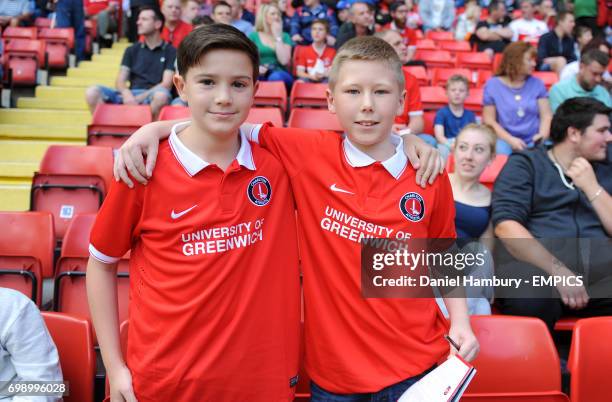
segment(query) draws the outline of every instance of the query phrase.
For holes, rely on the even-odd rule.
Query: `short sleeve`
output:
[[[423,114],[423,110],[418,82],[414,76],[408,73],[404,72],[404,75],[406,83],[406,97],[403,111],[401,116],[397,116],[395,120],[395,124],[409,124],[410,116],[417,116]]]
[[[134,45],[133,45],[125,49],[121,63],[121,66],[128,67],[126,68],[131,69],[133,64],[133,54]]]
[[[445,121],[445,117],[444,108],[442,108],[437,111],[435,116],[434,125],[444,125]]]
[[[493,77],[492,76],[485,84],[483,94],[483,105],[487,106],[490,105],[496,106],[495,98],[494,100],[495,95],[494,91],[495,87],[494,81],[497,78]]]
[[[532,209],[532,196],[534,183],[533,180],[534,174],[532,165],[523,153],[514,153],[509,158],[496,180],[492,197],[492,220],[494,227],[503,221],[510,220],[515,221],[525,226]]]
[[[136,234],[142,214],[144,194],[145,188],[140,184],[135,182],[135,188],[131,189],[121,182],[114,182],[102,206],[97,215],[90,237],[90,252],[93,257],[102,262],[108,264],[116,263],[131,247]]]
[[[536,91],[536,99],[544,99],[549,97],[548,92],[542,80],[538,78],[534,77],[533,77],[535,82],[534,84]]]
[[[175,46],[168,45],[166,49],[166,53],[164,69],[166,70],[175,71],[176,52],[176,48],[173,47]]]
[[[305,48],[298,46],[295,48],[296,56],[296,67],[303,67],[305,70],[306,66],[305,53]]]

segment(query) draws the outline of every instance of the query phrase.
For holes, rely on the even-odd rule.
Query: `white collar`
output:
[[[174,125],[169,136],[169,141],[170,147],[175,157],[190,176],[193,176],[211,164],[202,159],[188,148],[184,144],[179,138],[177,133],[186,128],[192,123],[188,121]],[[253,159],[251,145],[241,127],[240,132],[241,144],[236,159],[240,165],[250,170],[255,170],[256,167]]]
[[[385,161],[381,162],[382,165],[396,180],[400,178],[406,167],[408,161],[403,148],[403,139],[399,136],[393,134],[391,137],[391,141],[396,147],[395,154]],[[343,143],[344,154],[348,163],[353,167],[364,167],[376,163],[377,161],[354,146],[349,139],[345,136]]]

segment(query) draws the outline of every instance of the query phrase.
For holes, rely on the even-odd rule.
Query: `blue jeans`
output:
[[[56,7],[56,23],[58,28],[66,28],[73,27],[75,34],[75,44],[77,61],[82,61],[85,57],[85,40],[86,34],[84,24],[84,15],[83,0],[58,0]]]
[[[294,80],[292,75],[284,69],[277,68],[268,72],[265,77],[260,77],[260,80],[265,81],[281,81],[285,83],[287,90],[290,90]]]
[[[404,392],[429,372],[435,368],[435,366],[418,375],[389,386],[381,390],[374,393],[350,394],[335,394],[325,390],[311,381],[311,402],[396,402]]]
[[[104,103],[115,104],[123,104],[123,99],[121,93],[115,89],[104,86],[99,85],[98,88],[101,92]],[[150,104],[152,100],[153,94],[159,92],[165,93],[168,101],[172,98],[170,92],[166,88],[157,88],[149,94],[141,104]],[[137,96],[148,90],[144,89],[132,89],[131,91],[132,95]]]

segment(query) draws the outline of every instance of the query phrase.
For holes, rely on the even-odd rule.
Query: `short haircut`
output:
[[[498,137],[494,130],[491,126],[485,124],[471,123],[462,128],[456,137],[455,142],[455,146],[463,134],[468,131],[478,131],[482,133],[486,136],[490,151],[491,159],[495,156],[496,152],[496,146]]]
[[[255,44],[244,35],[241,31],[230,25],[216,23],[197,27],[183,39],[178,48],[177,55],[177,66],[178,72],[181,76],[185,77],[189,69],[194,66],[200,64],[202,57],[212,50],[234,50],[239,51],[247,55],[252,64],[253,78],[253,83],[257,82],[259,69],[259,53]]]
[[[404,2],[396,1],[392,3],[389,8],[390,12],[392,13],[396,12],[398,8],[405,5],[405,3]]]
[[[328,20],[320,18],[316,18],[318,19],[313,20],[311,24],[311,28],[313,24],[319,24],[323,25],[327,33],[331,32],[330,31],[329,28],[329,24]]]
[[[580,59],[580,63],[587,65],[589,65],[593,62],[596,62],[600,64],[605,67],[607,67],[610,59],[609,55],[602,51],[597,48],[590,48],[582,53]]]
[[[554,144],[558,144],[566,140],[568,128],[572,127],[578,130],[582,133],[592,124],[595,116],[601,114],[609,116],[612,111],[612,108],[607,107],[601,102],[589,97],[578,97],[568,99],[561,104],[554,113],[552,120],[550,138]]]
[[[520,75],[523,68],[524,55],[528,53],[534,58],[536,54],[536,50],[531,44],[521,41],[510,43],[504,50],[501,63],[496,74],[498,76],[506,76],[513,80],[517,78]]]
[[[464,76],[460,74],[455,74],[448,78],[448,79],[445,86],[447,90],[449,88],[451,84],[458,83],[463,83],[466,87],[466,88],[469,92],[469,79]]]
[[[162,23],[162,30],[165,23],[165,18],[158,7],[150,6],[151,5],[147,5],[139,7],[138,12],[139,16],[141,12],[149,10],[153,11],[154,15],[154,20],[157,21],[161,21]]]
[[[574,29],[574,38],[576,39],[581,36],[585,34],[587,32],[591,32],[592,34],[592,30],[591,27],[584,25],[576,25]]]
[[[212,10],[212,14],[214,14],[217,8],[222,7],[228,7],[230,10],[231,13],[231,6],[226,1],[220,0],[222,1],[218,1],[213,7]]]
[[[489,12],[489,14],[495,11],[499,8],[500,5],[503,5],[505,8],[505,4],[503,1],[499,0],[492,0],[487,8]]]
[[[333,61],[330,72],[329,79],[329,87],[333,90],[338,78],[340,69],[346,61],[375,61],[385,63],[393,72],[396,77],[400,92],[405,89],[405,81],[402,69],[402,64],[394,48],[382,39],[374,36],[363,36],[353,38],[341,46]]]
[[[562,11],[557,14],[556,23],[556,25],[558,25],[562,22],[569,16],[573,16],[573,13],[569,11]],[[590,28],[589,29],[590,31]]]

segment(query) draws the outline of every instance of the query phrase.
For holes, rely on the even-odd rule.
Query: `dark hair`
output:
[[[245,36],[242,32],[230,25],[216,23],[202,26],[195,29],[184,38],[178,47],[177,56],[177,66],[179,74],[184,78],[189,68],[199,64],[202,57],[209,52],[213,50],[223,49],[228,50],[237,50],[247,55],[251,61],[253,73],[253,82],[257,82],[259,69],[259,53],[255,44]]]
[[[221,0],[214,5],[212,9],[212,13],[214,14],[217,8],[221,6],[229,7],[231,12],[231,6],[226,2],[222,0]]]
[[[139,7],[138,12],[138,16],[143,11],[150,10],[154,12],[154,20],[156,21],[160,21],[162,22],[162,26],[161,30],[165,24],[165,18],[158,7],[147,5]]]
[[[572,15],[573,17],[573,13],[568,11],[562,11],[557,14],[556,22],[556,26],[557,25],[566,19],[567,16]],[[589,29],[590,31],[590,28]]]
[[[552,119],[550,139],[556,144],[563,142],[567,136],[568,127],[574,127],[582,133],[584,133],[584,130],[592,124],[595,116],[601,114],[609,116],[612,111],[612,108],[607,107],[601,102],[589,97],[578,97],[571,98],[563,102],[557,109]]]
[[[592,30],[591,27],[584,25],[576,25],[574,29],[574,38],[576,39],[581,36],[586,32],[591,32],[592,34]]]
[[[580,58],[580,63],[587,65],[591,64],[592,62],[596,62],[600,64],[605,67],[607,67],[609,62],[609,55],[602,51],[597,48],[590,48],[590,49],[583,51]]]
[[[396,11],[397,9],[405,4],[404,2],[396,1],[389,6],[389,9],[391,13],[397,12]]]
[[[501,5],[504,5],[505,7],[505,3],[503,1],[499,0],[492,0],[487,8],[489,13],[490,14],[498,9],[497,8]]]
[[[608,54],[609,53],[611,46],[606,40],[600,37],[596,37],[598,38],[591,39],[584,47],[581,52],[581,54],[583,54],[593,49],[597,49],[598,51],[601,46],[605,46],[608,50]]]
[[[324,19],[316,19],[312,21],[311,26],[316,23],[320,24],[324,26],[327,33],[329,33],[330,32],[328,20]]]

